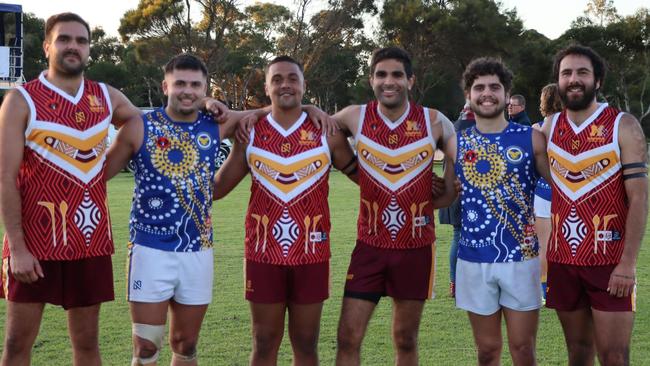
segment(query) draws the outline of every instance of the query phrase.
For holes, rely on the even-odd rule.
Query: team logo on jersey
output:
[[[289,143],[282,143],[281,146],[281,152],[284,153],[290,153],[291,151],[291,144]]]
[[[210,135],[206,132],[202,132],[198,134],[197,135],[196,140],[198,147],[204,150],[209,148],[212,144],[212,139]]]
[[[590,127],[590,131],[589,135],[587,139],[590,142],[601,143],[605,142],[605,138],[604,136],[607,132],[604,125],[591,125]]]
[[[80,112],[75,112],[75,119],[78,124],[81,124],[85,122],[86,121],[86,117],[84,112],[82,111],[78,111]]]
[[[311,146],[315,146],[317,142],[316,141],[316,135],[314,132],[305,130],[306,129],[301,129],[300,132],[300,137],[299,144],[302,145]]]
[[[398,143],[398,135],[396,134],[390,134],[388,140],[389,144],[393,145]]]
[[[518,164],[519,163],[523,160],[524,156],[524,152],[523,151],[520,147],[516,146],[511,146],[506,149],[506,157],[508,161],[514,164]]]
[[[104,111],[104,106],[102,100],[98,97],[94,95],[89,95],[87,96],[89,105],[91,112],[96,113],[103,113]]]
[[[406,123],[406,131],[405,135],[409,137],[422,137],[422,132],[420,126],[420,124],[416,121],[407,120]]]

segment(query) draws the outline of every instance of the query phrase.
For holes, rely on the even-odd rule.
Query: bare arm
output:
[[[540,130],[534,129],[532,135],[532,143],[533,147],[534,157],[535,166],[537,171],[547,182],[551,182],[549,163],[547,153],[547,148],[546,139],[544,135]]]
[[[109,95],[113,109],[112,123],[118,128],[124,124],[141,118],[142,112],[129,101],[124,94],[110,85],[106,85],[109,93]]]
[[[628,213],[625,225],[625,239],[623,253],[620,261],[610,276],[608,287],[610,295],[621,297],[631,295],[635,282],[635,274],[638,255],[645,230],[648,212],[647,148],[644,133],[638,121],[631,115],[625,114],[620,121],[618,142],[621,150],[621,162],[623,166],[623,175],[628,204]],[[626,169],[626,165],[631,166]]]
[[[140,148],[143,142],[144,136],[144,125],[141,117],[139,120],[134,120],[130,121],[120,128],[115,140],[108,151],[107,156],[107,162],[105,175],[107,180],[111,179],[123,169],[132,157]]]
[[[337,133],[328,137],[328,143],[331,153],[333,166],[346,175],[349,179],[358,184],[357,159],[346,138],[342,132]]]
[[[249,171],[245,154],[246,145],[237,141],[235,141],[232,149],[226,160],[217,172],[214,179],[213,199],[217,200],[223,198],[239,184]]]
[[[361,105],[351,105],[341,110],[332,116],[336,121],[341,130],[343,131],[346,136],[355,136],[357,132],[360,115]]]
[[[25,143],[25,132],[29,116],[29,109],[25,100],[16,90],[12,90],[6,96],[0,108],[0,212],[8,240],[9,246],[12,273],[19,282],[31,283],[44,276],[38,260],[31,254],[25,244],[22,226],[22,208],[21,195],[17,185],[17,178],[22,160]]]

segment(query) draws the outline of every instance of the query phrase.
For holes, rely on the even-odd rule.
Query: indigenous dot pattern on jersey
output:
[[[511,123],[501,133],[481,134],[475,126],[457,133],[456,171],[462,183],[461,204],[461,213],[462,226],[458,257],[467,261],[488,263],[521,261],[538,256],[538,245],[534,230],[533,193],[538,176],[534,166],[534,156],[532,146],[532,128]]]
[[[250,140],[246,153],[248,163],[252,176],[251,195],[246,218],[246,258],[252,261],[280,265],[295,265],[319,263],[329,260],[330,254],[329,239],[330,227],[330,213],[327,199],[329,190],[328,180],[331,161],[329,149],[326,138],[304,114],[287,130],[278,124],[270,114],[258,121],[251,133]]]
[[[551,136],[548,146],[548,152],[555,198],[551,205],[551,219],[553,228],[548,247],[548,261],[577,265],[605,265],[618,263],[623,250],[625,224],[628,210],[626,193],[622,177],[622,169],[618,139],[618,129],[622,112],[605,104],[600,104],[597,110],[578,127],[568,119],[566,112],[557,113],[552,120]]]
[[[368,245],[382,248],[395,249],[417,248],[433,244],[435,237],[432,198],[433,158],[437,143],[433,140],[429,115],[429,110],[413,103],[409,104],[403,115],[395,121],[391,121],[379,112],[377,100],[361,107],[361,115],[356,139],[360,168],[359,179],[361,202],[358,223],[358,240]]]
[[[143,116],[144,126],[144,141],[139,151],[133,159],[135,163],[135,187],[130,220],[131,242],[162,250],[179,252],[196,251],[212,247],[212,225],[211,218],[213,179],[216,169],[215,165],[219,144],[219,134],[218,127],[212,116],[201,112],[195,123],[175,122],[160,108]]]
[[[83,79],[75,96],[71,96],[50,83],[43,72],[38,78],[17,89],[25,99],[29,108],[29,119],[26,131],[24,153],[18,176],[18,186],[21,193],[22,214],[22,225],[27,247],[36,258],[42,260],[71,260],[113,254],[113,246],[107,204],[104,171],[108,129],[112,116],[112,108],[106,87],[102,84]],[[5,234],[4,257],[9,255],[7,238]]]

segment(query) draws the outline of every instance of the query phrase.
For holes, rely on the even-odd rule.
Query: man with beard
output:
[[[98,322],[100,303],[114,299],[111,257],[113,248],[106,196],[104,168],[108,127],[111,122],[132,122],[140,119],[140,112],[115,88],[83,78],[83,71],[89,58],[90,32],[88,24],[76,14],[62,13],[49,18],[46,23],[43,47],[50,66],[38,78],[8,93],[0,110],[0,207],[5,229],[2,280],[7,303],[6,331],[2,359],[2,365],[30,365],[31,349],[38,333],[45,303],[60,305],[67,311],[69,332],[75,365],[97,365],[101,364],[98,343]]]
[[[330,166],[335,167],[356,182],[356,159],[344,135],[340,132],[326,138],[302,109],[301,102],[305,89],[302,65],[291,57],[279,56],[269,63],[265,71],[265,90],[271,101],[271,112],[259,119],[250,132],[247,146],[236,141],[228,158],[215,177],[215,191],[217,200],[224,197],[251,171],[251,195],[245,222],[245,295],[250,304],[253,340],[250,365],[276,365],[278,352],[284,333],[285,316],[288,311],[288,333],[292,344],[294,365],[318,365],[317,349],[323,301],[329,297],[330,212],[327,200],[329,189],[328,181]]]
[[[548,154],[551,166],[553,193],[551,205],[552,234],[548,244],[548,283],[547,306],[556,310],[564,331],[571,365],[593,365],[596,350],[601,365],[629,365],[629,349],[635,309],[636,263],[647,220],[647,158],[646,141],[639,122],[631,115],[596,101],[596,94],[602,88],[606,72],[605,61],[590,48],[573,45],[557,53],[553,69],[565,110],[554,115],[550,123],[544,123],[543,130],[548,139]]]
[[[338,331],[337,365],[359,365],[361,345],[372,314],[381,297],[388,296],[393,297],[393,341],[396,354],[396,365],[418,365],[417,340],[420,320],[425,300],[433,297],[435,266],[435,250],[434,209],[450,205],[455,196],[453,169],[445,169],[444,195],[434,196],[432,186],[434,180],[433,155],[436,148],[442,147],[453,134],[453,124],[438,110],[426,108],[409,101],[408,94],[415,81],[410,56],[401,48],[389,47],[376,50],[372,56],[370,70],[370,84],[377,100],[364,105],[351,105],[334,115],[344,131],[355,138],[359,161],[360,208],[357,239],[348,271]]]
[[[220,139],[232,136],[236,126],[236,117],[217,126],[211,115],[200,110],[206,95],[208,70],[203,62],[193,55],[179,54],[165,65],[162,89],[167,98],[167,106],[148,113],[138,122],[122,127],[108,153],[106,175],[109,179],[119,172],[131,159],[134,163],[135,190],[131,208],[127,293],[133,323],[134,365],[147,365],[156,363],[166,330],[165,325],[169,308],[171,313],[169,342],[173,353],[172,365],[197,365],[197,346],[202,321],[212,298],[213,278],[212,224],[211,215],[216,156],[220,145]]]
[[[546,147],[543,134],[530,127],[507,121],[503,114],[512,82],[512,74],[498,59],[480,58],[472,61],[463,73],[463,87],[476,120],[476,125],[457,133],[457,138],[446,145],[446,154],[454,157],[456,172],[462,182],[461,207],[462,232],[460,237],[456,274],[456,306],[468,312],[478,353],[478,365],[494,365],[500,362],[502,345],[501,320],[505,316],[509,348],[514,365],[535,365],[535,343],[541,297],[539,290],[540,267],[537,240],[534,229],[533,193],[539,173],[548,178],[548,163],[545,152]]]

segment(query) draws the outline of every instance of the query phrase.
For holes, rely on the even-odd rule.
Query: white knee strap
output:
[[[146,358],[137,357],[133,356],[131,366],[141,366],[154,365],[158,359],[159,357],[159,351],[157,350],[153,356]]]
[[[157,349],[161,349],[163,339],[165,334],[165,325],[154,325],[137,323],[133,323],[132,327],[132,331],[134,335],[143,339],[150,341],[155,345]]]
[[[161,348],[163,339],[165,334],[165,325],[153,325],[137,323],[133,323],[132,328],[132,333],[138,337],[150,341],[156,346],[156,352],[150,357],[145,358],[134,356],[132,360],[132,366],[143,366],[155,363],[159,357],[159,349]]]
[[[174,352],[173,351],[173,356],[177,361],[186,362],[190,362],[194,361],[197,357],[197,351],[195,350],[193,354],[189,355],[185,355]]]

